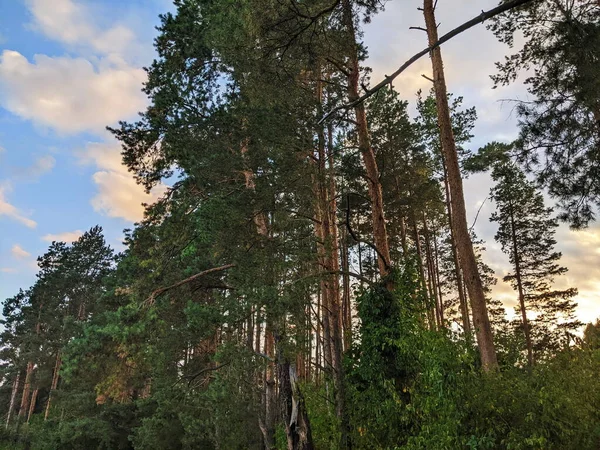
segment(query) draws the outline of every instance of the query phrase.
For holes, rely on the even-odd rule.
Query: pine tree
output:
[[[567,268],[558,265],[562,254],[554,250],[556,243],[554,236],[558,225],[557,220],[552,217],[552,208],[545,207],[542,195],[515,164],[509,161],[496,163],[491,175],[496,184],[491,191],[491,197],[496,204],[496,210],[492,215],[490,220],[498,223],[499,228],[495,238],[501,245],[504,252],[508,254],[513,270],[503,278],[518,292],[518,311],[527,347],[528,362],[531,366],[536,359],[542,358],[546,352],[550,352],[559,348],[561,339],[565,338],[565,330],[572,330],[581,325],[574,318],[576,303],[572,300],[578,291],[574,288],[553,291],[552,285],[556,277],[567,273]]]
[[[515,35],[523,36],[524,44],[519,51],[497,64],[498,73],[492,77],[497,85],[506,85],[516,81],[523,72],[527,74],[524,81],[532,100],[517,102],[520,132],[516,155],[559,202],[562,211],[560,217],[575,227],[586,226],[594,217],[594,205],[600,204],[600,190],[597,180],[600,175],[600,164],[597,157],[600,146],[600,83],[598,75],[598,63],[600,59],[600,4],[595,0],[551,0],[540,2],[534,2],[495,18],[490,27],[500,40],[511,47],[517,42]]]

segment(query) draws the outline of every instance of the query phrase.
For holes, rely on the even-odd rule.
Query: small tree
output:
[[[552,215],[553,209],[545,207],[542,195],[513,162],[506,159],[495,164],[491,175],[496,184],[491,191],[491,197],[496,204],[496,210],[489,220],[498,223],[499,228],[495,238],[501,245],[504,252],[509,255],[512,271],[504,277],[504,281],[509,282],[518,293],[519,301],[517,309],[520,314],[528,352],[528,363],[532,365],[536,356],[541,356],[544,351],[556,349],[565,330],[577,328],[580,324],[574,319],[576,304],[572,298],[578,293],[574,287],[563,290],[553,290],[552,285],[555,277],[565,273],[568,269],[558,264],[562,254],[554,250],[556,242],[554,237],[558,222]]]

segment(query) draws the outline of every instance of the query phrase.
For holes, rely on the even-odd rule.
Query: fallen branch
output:
[[[482,11],[481,14],[466,22],[446,34],[433,44],[415,54],[390,75],[385,77],[384,79],[357,99],[349,103],[334,108],[319,120],[318,124],[322,124],[340,110],[347,110],[363,102],[382,88],[389,84],[399,75],[418,60],[446,42],[465,31],[495,16],[535,0],[512,0],[488,11]]]
[[[235,267],[235,264],[228,264],[226,265],[209,269],[198,273],[186,279],[180,281],[172,285],[158,289],[152,292],[149,297],[145,300],[144,304],[147,306],[154,304],[156,298],[166,292],[173,289],[181,286],[209,274],[229,269],[230,268]]]

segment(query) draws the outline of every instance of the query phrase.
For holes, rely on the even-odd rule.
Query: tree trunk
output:
[[[324,273],[322,310],[324,314],[323,322],[324,326],[324,345],[325,355],[331,358],[326,366],[331,372],[335,386],[336,413],[341,422],[342,447],[344,449],[348,440],[349,426],[345,406],[344,373],[342,361],[343,348],[341,312],[341,301],[339,281],[339,246],[338,239],[336,189],[334,175],[332,132],[330,132],[326,141],[324,126],[319,124],[317,131],[318,143],[318,166],[317,179],[319,223],[316,225]],[[317,81],[317,96],[320,106],[323,100],[322,82]]]
[[[431,237],[427,223],[427,219],[423,211],[423,227],[425,242],[429,285],[430,291],[430,295],[434,303],[432,307],[435,314],[435,319],[438,330],[442,328],[442,319],[440,307],[440,302],[438,294],[438,288],[436,275],[436,268],[433,253],[431,246]]]
[[[59,374],[62,362],[61,358],[60,353],[57,353],[51,386],[47,402],[44,416],[44,420],[47,420],[49,416],[49,412],[51,407],[52,393],[57,389],[59,378]]]
[[[444,302],[443,297],[440,275],[439,262],[439,254],[437,234],[437,230],[434,230],[433,238],[434,248],[434,267],[437,283],[439,303],[439,310],[440,320],[442,328],[445,328]]]
[[[278,370],[279,390],[281,404],[287,440],[287,446],[288,450],[313,450],[312,434],[310,425],[303,399],[297,385],[296,370],[290,363],[287,357],[282,354],[280,336],[276,336]]]
[[[441,50],[438,47],[431,51],[431,57],[439,128],[443,154],[447,167],[452,209],[452,221],[451,225],[455,231],[458,253],[471,303],[474,326],[484,371],[496,370],[498,366],[497,359],[482,281],[478,271],[477,263],[468,228],[462,181],[455,142],[452,130]],[[434,0],[424,0],[424,16],[430,45],[434,44],[438,39],[437,25],[435,17]]]
[[[450,226],[450,231],[452,254],[454,265],[454,269],[456,280],[461,316],[463,324],[463,328],[467,342],[470,342],[471,330],[471,325],[465,292],[463,285],[463,278],[457,252],[457,248],[455,234],[452,224],[452,212],[446,164],[443,160],[445,195],[447,213]]]
[[[423,259],[423,254],[419,235],[418,230],[417,223],[414,212],[412,214],[412,221],[415,245],[417,256],[417,261],[423,294],[425,295],[425,306],[427,313],[427,318],[429,322],[431,328],[435,328],[435,321],[431,313],[429,295],[425,275]]]
[[[6,424],[6,425],[7,430],[14,410],[14,408],[15,402],[18,390],[19,390],[20,378],[20,373],[17,373],[17,375],[13,383],[13,385],[10,399],[9,408],[7,415]]]
[[[349,251],[348,244],[347,233],[345,230],[342,240],[342,267],[344,272],[342,282],[343,288],[342,292],[343,316],[343,325],[344,347],[345,350],[349,349],[352,343],[352,313],[350,287],[350,278],[348,274],[350,270],[349,265]]]
[[[32,395],[29,408],[27,419],[28,424],[30,420],[33,413],[35,409],[37,398],[38,392],[38,388],[37,388],[33,391]]]
[[[523,325],[527,348],[528,356],[528,363],[529,367],[532,367],[534,363],[533,354],[533,347],[530,332],[530,326],[526,311],[524,291],[522,281],[520,261],[518,243],[516,233],[514,214],[511,207],[510,213],[511,229],[511,233],[513,248],[513,252],[515,268],[515,272],[518,290],[522,321]]]
[[[362,102],[354,106],[354,110],[356,122],[356,129],[358,137],[358,146],[361,153],[366,172],[369,195],[371,202],[373,234],[374,244],[378,251],[377,259],[380,274],[383,278],[389,274],[391,261],[387,231],[385,219],[382,190],[378,168],[368,129],[368,125],[364,103]],[[342,0],[343,12],[343,21],[353,45],[353,49],[349,55],[348,96],[350,103],[359,98],[360,70],[357,38],[354,24],[354,16],[350,0]]]
[[[19,419],[24,418],[28,412],[30,398],[31,380],[32,378],[34,365],[33,362],[28,362],[26,369],[26,373],[23,391],[22,394],[21,403],[18,415]]]

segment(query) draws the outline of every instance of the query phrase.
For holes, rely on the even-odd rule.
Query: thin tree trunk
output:
[[[349,265],[349,254],[347,233],[345,230],[342,239],[342,266],[344,273],[342,280],[343,290],[342,294],[343,314],[344,349],[346,350],[350,348],[352,341],[352,318],[350,286],[350,278],[348,274],[350,270]]]
[[[478,270],[476,258],[470,237],[467,222],[462,181],[450,116],[441,49],[437,47],[431,51],[431,57],[439,127],[443,154],[447,165],[448,177],[453,214],[451,226],[455,229],[459,258],[469,294],[473,314],[473,318],[483,369],[487,371],[494,370],[498,367],[497,359],[482,281]],[[429,42],[432,46],[438,39],[437,24],[435,19],[434,0],[424,0],[424,15]]]
[[[18,390],[19,390],[20,378],[20,373],[17,373],[17,375],[13,383],[13,384],[10,401],[9,405],[9,409],[7,415],[6,426],[7,430],[14,410],[14,408],[15,402]]]
[[[401,242],[401,243],[403,254],[403,258],[406,263],[407,260],[408,253],[407,240],[406,225],[405,218],[403,215],[400,219]]]
[[[320,228],[320,237],[322,241],[322,253],[323,269],[328,274],[324,276],[324,297],[323,309],[325,317],[323,321],[325,334],[325,350],[331,358],[329,365],[325,364],[331,371],[335,387],[336,413],[341,422],[342,445],[344,449],[348,440],[349,426],[345,407],[344,372],[342,361],[343,347],[341,314],[341,300],[339,282],[339,246],[338,241],[336,191],[334,175],[332,131],[326,140],[324,127],[320,125],[317,130],[318,138],[318,187],[320,203],[320,224],[316,227]],[[317,97],[321,106],[323,99],[322,81],[317,81]]]
[[[470,342],[471,330],[471,324],[465,292],[463,285],[463,278],[457,252],[455,233],[452,224],[453,223],[452,216],[453,215],[451,205],[446,164],[443,160],[445,195],[447,213],[450,226],[450,233],[452,254],[458,294],[459,298],[459,305],[463,324],[463,328],[467,342]]]
[[[433,253],[431,246],[431,239],[425,214],[423,211],[423,227],[425,242],[427,263],[428,267],[428,276],[430,292],[431,297],[434,301],[433,309],[435,313],[436,324],[438,329],[441,329],[442,325],[442,319],[439,305],[439,301],[436,277],[436,270],[434,262]]]
[[[256,312],[255,333],[255,351],[258,353],[262,352],[261,351],[261,345],[260,347],[262,330],[261,329],[262,321],[261,308],[259,307]]]
[[[431,315],[429,295],[426,282],[423,259],[423,254],[419,235],[417,225],[416,219],[413,211],[412,217],[412,221],[415,245],[417,256],[417,261],[419,272],[423,293],[425,296],[425,305],[427,313],[427,317],[431,327],[434,328],[435,326],[435,322],[433,316]]]
[[[254,312],[251,312],[248,317],[247,321],[246,340],[246,344],[248,348],[250,351],[254,351],[253,345],[254,343]]]
[[[437,235],[437,231],[434,231],[433,239],[434,245],[434,268],[436,276],[438,291],[440,316],[441,326],[445,329],[445,324],[444,305],[442,289],[441,284],[439,262],[439,253]]]
[[[62,362],[61,358],[60,353],[57,353],[51,386],[46,406],[44,416],[44,420],[48,419],[51,406],[52,394],[57,389],[59,378],[59,374]]]
[[[358,146],[361,153],[366,172],[369,196],[371,201],[372,220],[374,244],[378,251],[377,259],[380,276],[385,277],[389,273],[391,261],[387,231],[384,212],[383,195],[378,168],[368,129],[368,125],[364,103],[354,105],[354,110],[356,122],[356,129],[358,137]],[[353,102],[359,98],[360,70],[357,36],[354,24],[354,16],[350,0],[342,0],[343,14],[343,21],[353,45],[353,49],[349,55],[349,62],[350,70],[348,78],[348,93],[349,101]],[[392,288],[391,284],[388,288]]]
[[[20,419],[26,416],[29,406],[30,397],[31,381],[33,373],[34,364],[30,361],[27,365],[26,369],[26,373],[24,385],[18,417]]]
[[[534,363],[533,352],[533,346],[530,331],[530,326],[526,311],[524,291],[522,281],[521,268],[515,222],[512,206],[510,211],[511,233],[513,248],[513,252],[515,268],[515,272],[519,296],[519,301],[524,332],[527,347],[528,357],[528,363],[529,367],[532,367]]]
[[[37,398],[38,392],[38,388],[37,388],[33,391],[30,403],[29,410],[27,418],[27,422],[28,424],[30,420],[33,413],[35,409]]]

